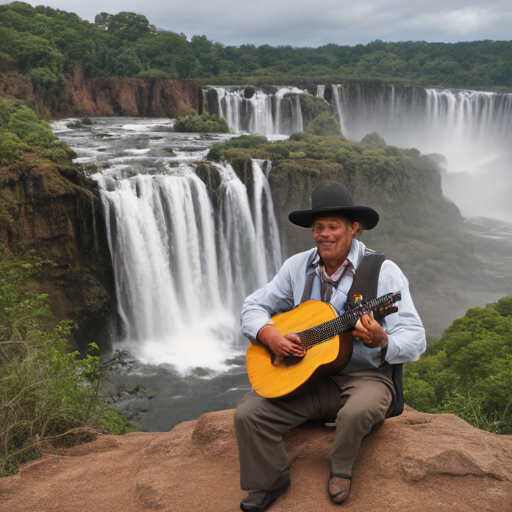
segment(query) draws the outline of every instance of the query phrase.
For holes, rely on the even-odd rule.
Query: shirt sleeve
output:
[[[242,307],[241,318],[241,328],[242,334],[250,340],[256,343],[258,333],[263,326],[267,324],[269,320],[274,314],[291,310],[294,306],[293,290],[291,272],[291,267],[293,267],[292,258],[289,258],[283,265],[274,279],[262,288],[257,290],[247,297]]]
[[[391,261],[386,260],[381,267],[378,286],[378,296],[393,292],[401,292],[401,301],[397,302],[398,312],[389,315],[384,318],[383,328],[388,336],[388,344],[385,359],[389,364],[398,364],[417,360],[426,348],[425,330],[413,303],[410,293],[408,280],[398,266]]]

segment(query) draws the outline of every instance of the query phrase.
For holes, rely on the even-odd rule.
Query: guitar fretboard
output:
[[[301,340],[303,346],[307,349],[333,338],[333,337],[346,331],[355,326],[359,318],[365,314],[385,306],[390,305],[397,301],[401,300],[401,295],[399,291],[398,293],[390,293],[358,306],[332,320],[298,333],[297,334]]]

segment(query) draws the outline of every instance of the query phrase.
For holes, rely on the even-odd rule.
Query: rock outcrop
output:
[[[0,480],[0,510],[22,512],[67,512],[110,511],[137,512],[156,510],[173,512],[236,511],[244,492],[239,489],[238,457],[233,425],[233,410],[204,414],[198,420],[180,424],[169,433],[133,433],[122,437],[104,436],[93,442],[56,453],[22,466],[20,474]],[[427,415],[408,408],[402,416],[388,420],[364,440],[355,468],[351,495],[343,506],[343,510],[354,512],[398,511],[403,512],[508,512],[512,510],[512,437],[495,435],[476,429],[453,415]],[[291,431],[284,437],[291,462],[292,487],[270,508],[276,512],[341,510],[330,502],[326,492],[329,464],[325,456],[335,434],[320,424],[306,424]]]
[[[73,166],[58,165],[46,159],[27,153],[16,164],[0,168],[0,244],[15,254],[31,251],[41,259],[53,261],[54,266],[47,265],[43,273],[27,284],[32,291],[49,294],[51,308],[56,321],[71,319],[77,323],[79,329],[73,331],[75,346],[84,352],[89,342],[95,342],[105,349],[108,342],[107,329],[109,314],[113,306],[113,274],[100,199],[96,183],[86,178]]]
[[[67,77],[65,89],[61,94],[48,96],[33,90],[31,82],[23,75],[5,73],[0,75],[0,94],[5,97],[24,100],[39,113],[53,118],[78,117],[109,117],[113,116],[174,117],[181,111],[188,109],[200,110],[201,89],[199,84],[191,80],[181,80],[157,78],[116,78],[112,77],[88,79],[83,77],[82,70],[78,68],[72,76]]]

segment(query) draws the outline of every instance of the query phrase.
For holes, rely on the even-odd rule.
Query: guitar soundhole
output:
[[[286,366],[291,366],[295,365],[299,363],[304,359],[301,357],[289,356],[291,357],[287,357],[283,358],[283,364]]]
[[[275,354],[271,353],[271,362],[273,366],[278,366],[282,365],[287,366],[293,366],[301,362],[304,359],[301,357],[290,356],[288,357],[276,356]]]

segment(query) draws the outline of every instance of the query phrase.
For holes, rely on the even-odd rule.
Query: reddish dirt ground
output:
[[[238,458],[233,426],[233,410],[204,414],[198,420],[180,424],[169,433],[133,433],[122,437],[102,436],[96,441],[69,449],[62,455],[47,455],[22,467],[18,475],[0,479],[0,512],[141,512],[154,510],[179,512],[198,511],[226,512],[239,510],[239,502],[245,493],[239,489]],[[427,415],[408,408],[402,416],[389,420],[364,440],[354,471],[352,493],[341,509],[352,512],[414,511],[459,512],[512,512],[512,436],[498,436],[476,429],[453,415]],[[335,432],[317,424],[302,426],[289,432],[285,437],[288,453],[293,462],[291,469],[292,483],[290,488],[270,509],[276,512],[342,510],[328,499],[326,488],[330,464],[325,456]]]

